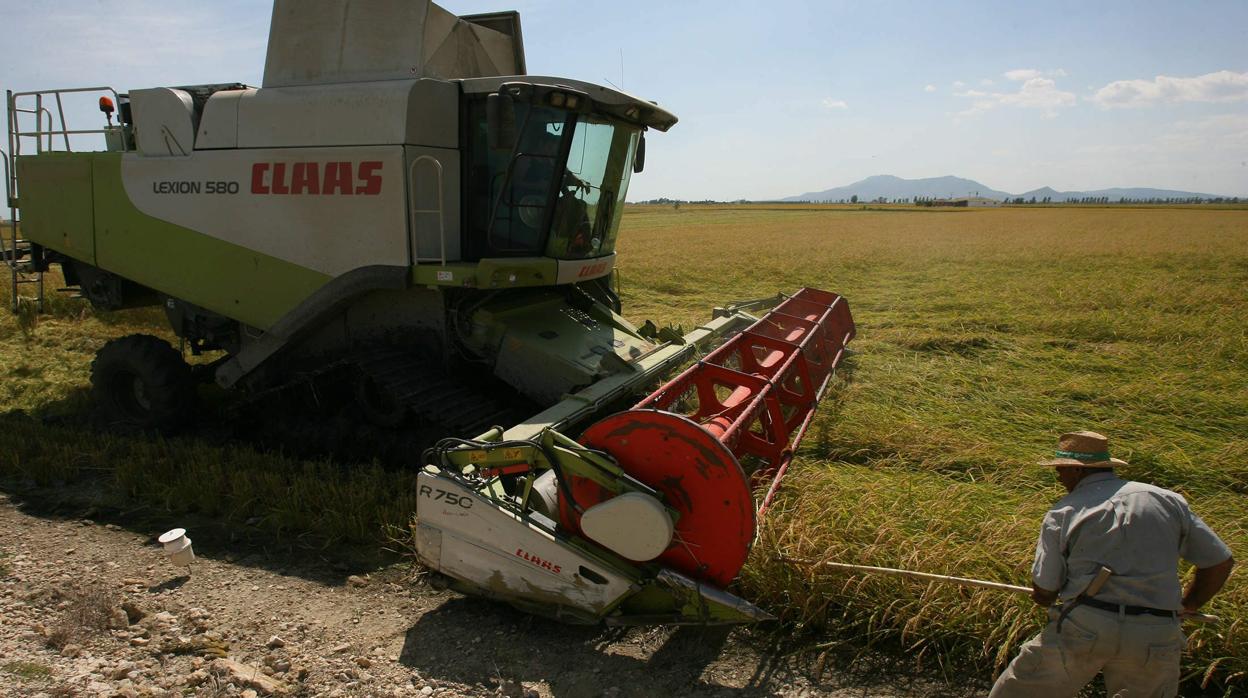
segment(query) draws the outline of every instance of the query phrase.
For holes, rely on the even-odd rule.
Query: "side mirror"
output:
[[[513,150],[516,144],[516,123],[514,103],[510,95],[496,93],[488,95],[486,106],[489,148],[495,150]]]
[[[645,162],[646,142],[644,130],[640,135],[633,165],[633,169],[634,173],[641,173],[644,169]]]

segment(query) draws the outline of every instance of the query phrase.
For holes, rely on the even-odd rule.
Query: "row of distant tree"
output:
[[[1174,204],[1236,204],[1241,203],[1240,197],[1216,197],[1212,198],[1196,197],[1152,198],[1140,198],[1118,197],[1115,201],[1109,197],[1082,197],[1057,200],[1056,203],[1082,204],[1155,204],[1159,205]],[[1026,204],[1044,204],[1055,203],[1050,196],[1039,199],[1033,196],[1028,199],[1021,197],[1007,198],[1002,203],[1019,205]]]
[[[659,198],[630,203],[645,205],[662,205],[673,206],[677,208],[684,204],[739,204],[756,203],[749,200],[743,199],[728,201],[722,201],[709,199],[697,200],[672,199],[664,197]]]
[[[1143,204],[1166,205],[1203,204],[1233,204],[1248,203],[1248,199],[1237,197],[1216,197],[1212,198],[1192,197],[1157,198],[1138,198],[1118,197],[1115,201],[1109,197],[1084,197],[1076,199],[1063,199],[1055,200],[1051,197],[1038,198],[1034,196],[1029,198],[1019,197],[1006,198],[1001,203],[1013,205],[1050,204],[1127,204],[1136,205]],[[821,200],[791,201],[754,201],[743,199],[724,201],[707,199],[694,201],[668,198],[664,197],[636,202],[642,205],[666,205],[678,208],[683,204],[734,204],[757,203],[780,204],[856,204],[860,203],[883,204],[912,204],[922,206],[933,206],[939,199],[928,197],[913,197],[897,198],[879,197],[871,200],[860,199],[856,194],[849,198]]]

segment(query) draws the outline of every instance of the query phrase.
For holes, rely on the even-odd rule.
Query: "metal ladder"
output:
[[[20,222],[18,213],[15,164],[9,153],[0,150],[4,164],[6,191],[6,201],[9,212],[6,228],[0,231],[0,256],[8,268],[10,280],[10,310],[17,313],[24,302],[33,304],[37,312],[42,313],[45,309],[45,295],[44,272],[39,270],[35,257],[36,251],[32,243],[20,237]],[[33,286],[34,294],[21,295],[24,286]]]

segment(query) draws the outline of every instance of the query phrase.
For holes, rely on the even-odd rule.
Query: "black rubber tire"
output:
[[[109,341],[97,352],[92,364],[91,377],[93,396],[101,417],[109,423],[122,424],[145,429],[171,429],[185,424],[193,412],[196,394],[191,370],[178,351],[167,342],[154,336],[137,334]]]

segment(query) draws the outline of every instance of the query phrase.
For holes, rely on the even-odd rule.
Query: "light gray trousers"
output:
[[[1107,694],[1113,698],[1171,698],[1177,694],[1180,671],[1180,656],[1186,642],[1178,620],[1149,615],[1127,616],[1079,605],[1067,615],[1060,634],[1056,632],[1057,610],[1049,609],[1049,622],[1042,632],[1024,644],[1019,653],[994,685],[988,698],[1058,698],[1075,695],[1099,673],[1104,672]]]

